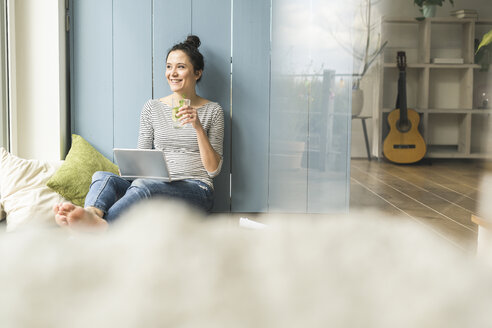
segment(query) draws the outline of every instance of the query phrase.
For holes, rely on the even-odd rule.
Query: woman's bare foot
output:
[[[55,213],[55,220],[57,224],[63,227],[67,226],[73,230],[84,231],[105,231],[109,224],[102,217],[102,211],[96,208],[83,208],[67,202],[67,203],[54,205],[53,209]]]
[[[56,203],[53,207],[53,211],[55,215],[55,220],[58,225],[63,227],[68,226],[67,218],[66,215],[67,213],[66,212],[61,210],[61,208],[63,204],[61,203],[57,204]]]

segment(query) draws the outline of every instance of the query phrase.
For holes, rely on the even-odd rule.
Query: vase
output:
[[[352,90],[352,116],[358,116],[362,112],[364,101],[364,97],[363,90],[358,88]]]
[[[435,17],[436,13],[436,10],[437,6],[435,5],[429,5],[423,4],[422,9],[423,16],[427,18],[430,17]]]

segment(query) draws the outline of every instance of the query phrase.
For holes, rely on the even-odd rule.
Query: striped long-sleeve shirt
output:
[[[222,164],[223,149],[224,123],[223,111],[220,105],[214,102],[209,102],[201,107],[197,108],[198,117],[206,133],[213,148],[221,157],[220,163],[216,171],[212,172],[206,171],[201,160],[196,132],[191,124],[185,124],[183,128],[173,128],[172,123],[171,107],[168,105],[156,99],[151,99],[145,103],[140,116],[140,125],[138,143],[138,148],[143,149],[160,149],[164,151],[166,158],[170,174],[172,180],[189,179],[197,179],[207,184],[213,188],[213,182],[212,178],[219,174]]]

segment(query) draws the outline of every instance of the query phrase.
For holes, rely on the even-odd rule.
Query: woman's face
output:
[[[166,77],[172,91],[179,94],[184,95],[194,93],[195,88],[197,79],[201,76],[201,71],[199,71],[195,74],[193,66],[190,61],[186,53],[180,50],[176,50],[169,53],[167,60],[166,67]]]

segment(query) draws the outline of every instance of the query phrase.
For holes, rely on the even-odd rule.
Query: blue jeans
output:
[[[206,184],[198,180],[189,179],[170,182],[148,179],[137,179],[131,182],[113,173],[99,171],[93,174],[90,189],[85,200],[85,207],[94,207],[99,209],[104,212],[104,220],[111,222],[118,218],[123,212],[140,200],[147,199],[151,197],[159,196],[172,199],[180,199],[188,203],[193,206],[200,208],[206,211],[210,211],[213,205],[213,189]]]

